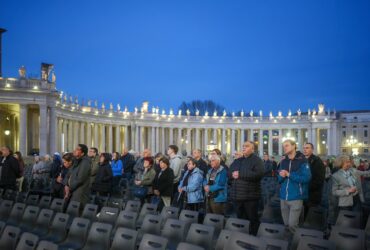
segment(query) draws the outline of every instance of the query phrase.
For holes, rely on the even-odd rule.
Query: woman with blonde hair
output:
[[[360,171],[352,167],[352,162],[350,157],[346,155],[342,155],[336,159],[336,165],[340,168],[332,177],[332,194],[340,199],[339,200],[338,205],[340,209],[344,210],[359,211],[361,208],[361,203],[364,202],[364,197],[361,182],[361,176],[370,177],[370,171]]]

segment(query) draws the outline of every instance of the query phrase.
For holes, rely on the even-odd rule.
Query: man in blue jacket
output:
[[[311,179],[311,173],[306,157],[300,152],[296,152],[296,143],[292,140],[286,140],[283,144],[285,155],[284,159],[280,163],[278,179],[281,185],[280,190],[280,200],[282,217],[285,225],[293,235],[298,226],[300,217],[303,207],[303,201],[308,200],[308,186]]]

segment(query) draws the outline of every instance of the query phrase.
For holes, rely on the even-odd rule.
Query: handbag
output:
[[[133,197],[141,198],[145,198],[148,192],[148,188],[143,186],[138,186],[140,187],[135,187],[133,195],[135,196]]]

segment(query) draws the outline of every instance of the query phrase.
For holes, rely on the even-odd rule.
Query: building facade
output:
[[[266,152],[271,155],[282,155],[282,142],[287,138],[293,139],[297,142],[299,150],[306,141],[314,144],[316,152],[321,155],[336,155],[340,153],[357,154],[367,156],[369,151],[368,140],[370,121],[370,111],[332,112],[325,109],[324,105],[320,105],[315,109],[304,112],[298,111],[293,114],[290,110],[284,117],[280,111],[277,115],[262,116],[262,112],[256,114],[252,112],[238,116],[222,114],[198,115],[193,116],[179,112],[175,114],[172,109],[167,113],[156,108],[149,110],[147,101],[143,103],[142,107],[131,112],[127,108],[115,107],[111,104],[107,107],[103,104],[99,106],[97,102],[82,103],[56,89],[55,74],[50,77],[43,72],[42,79],[30,79],[25,77],[25,69],[21,67],[18,78],[0,78],[0,145],[6,145],[27,155],[38,153],[42,155],[48,153],[72,151],[79,142],[98,148],[100,152],[121,152],[124,147],[137,152],[142,152],[144,148],[150,148],[154,152],[164,152],[169,144],[177,144],[184,154],[189,154],[193,148],[200,148],[205,152],[213,148],[218,148],[227,155],[240,150],[245,140],[252,140],[257,144],[259,153]]]

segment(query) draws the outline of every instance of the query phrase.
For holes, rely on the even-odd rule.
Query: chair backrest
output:
[[[195,223],[191,224],[191,225],[186,238],[186,242],[198,245],[205,248],[206,249],[211,249],[213,244],[212,243],[214,235],[214,227]]]
[[[52,201],[51,206],[50,204],[50,209],[54,210],[54,212],[63,212],[65,203],[65,200],[63,199],[58,198],[54,198]]]
[[[6,225],[7,224],[3,221],[0,221],[0,237],[2,233]]]
[[[190,250],[188,249],[195,250],[204,250],[204,248],[200,247],[199,246],[184,242],[183,242],[179,243],[179,244],[176,249],[179,250]]]
[[[334,226],[332,229],[329,240],[335,242],[337,250],[348,249],[365,249],[365,231],[363,230],[351,228]]]
[[[89,228],[90,224],[90,220],[83,218],[79,217],[75,217],[73,220],[68,233],[66,240],[61,243],[61,246],[65,245],[66,246],[72,244],[78,248],[82,248],[84,245],[86,241]]]
[[[36,248],[39,238],[37,235],[26,232],[24,232],[21,236],[21,237],[17,246],[16,250],[33,250]]]
[[[124,203],[122,198],[114,198],[110,197],[107,204],[108,207],[114,207],[119,209],[120,210],[124,209],[123,208]]]
[[[79,214],[81,203],[77,201],[70,201],[66,210],[66,213],[70,215],[72,218],[77,217],[79,217]]]
[[[157,209],[158,205],[157,204],[145,203],[144,204],[142,208],[141,208],[137,222],[140,226],[143,221],[144,217],[148,214],[157,214]]]
[[[159,216],[150,214],[147,214],[144,218],[140,231],[144,234],[144,233],[151,234],[159,235],[160,234],[161,224],[161,219]]]
[[[165,206],[162,210],[160,215],[162,219],[162,222],[165,223],[165,222],[168,218],[177,219],[178,219],[179,215],[179,209],[178,207]]]
[[[323,233],[322,231],[314,230],[310,229],[298,228],[295,232],[293,237],[291,245],[291,249],[294,250],[297,248],[299,240],[304,237],[307,237],[319,239],[323,239],[324,234]]]
[[[168,241],[167,239],[163,237],[150,234],[144,234],[139,246],[139,250],[147,250],[152,249],[161,250],[165,250],[167,246]]]
[[[84,249],[94,249],[98,250],[100,249],[102,250],[109,249],[110,243],[110,236],[112,229],[112,225],[110,224],[102,223],[98,222],[94,222],[91,227],[88,236]]]
[[[207,213],[204,219],[203,224],[206,225],[213,226],[215,229],[215,235],[217,236],[224,227],[225,222],[225,218],[223,215],[211,213]]]
[[[66,235],[68,222],[70,217],[68,214],[60,213],[56,213],[56,214],[52,222],[49,233],[48,235],[49,235],[56,239],[55,241],[57,242],[62,240],[64,239]]]
[[[130,200],[126,203],[125,210],[126,211],[138,212],[140,211],[141,203],[140,201],[136,200]]]
[[[250,222],[249,220],[234,218],[229,218],[226,220],[225,229],[233,231],[238,231],[244,233],[249,233]]]
[[[116,224],[116,228],[123,227],[133,229],[135,230],[136,228],[136,222],[138,214],[136,212],[128,211],[121,211],[118,216]]]
[[[28,193],[24,192],[17,192],[16,197],[16,202],[25,203],[26,203],[27,199]]]
[[[39,235],[43,235],[47,233],[51,222],[53,217],[54,211],[50,209],[44,209],[46,208],[42,209],[41,210],[39,214],[35,223],[35,227],[33,231],[31,231]]]
[[[7,222],[8,225],[13,225],[18,226],[21,221],[22,217],[26,207],[26,204],[22,203],[15,203],[11,211],[8,219]]]
[[[0,249],[14,249],[21,232],[21,229],[18,227],[7,225],[4,230],[1,236],[0,241]]]
[[[107,207],[103,207],[100,212],[98,219],[98,222],[107,223],[113,225],[114,225],[117,219],[119,213],[119,209],[117,208]]]
[[[221,231],[219,235],[216,243],[215,250],[223,250],[226,242],[228,241],[230,237],[233,232],[233,231],[225,229]]]
[[[307,237],[303,237],[299,242],[297,249],[302,250],[311,250],[315,249],[326,250],[335,250],[336,248],[336,247],[335,243],[328,240],[322,239],[318,239]]]
[[[262,240],[266,242],[267,246],[266,250],[267,249],[280,250],[288,250],[288,248],[289,242],[281,239],[277,239],[264,237],[261,237]]]
[[[52,202],[52,197],[50,196],[43,195],[45,196],[42,196],[39,203],[39,207],[42,208],[48,208],[46,209],[50,208],[51,200]]]
[[[360,228],[361,226],[361,214],[360,212],[356,212],[344,210],[340,210],[340,212],[339,212],[335,226],[343,227]]]
[[[327,213],[325,209],[318,207],[312,207],[310,208],[309,209],[306,218],[304,222],[303,227],[311,229],[320,230],[324,230],[326,225],[326,218]]]
[[[179,220],[184,221],[188,227],[193,223],[198,223],[199,216],[199,212],[197,211],[187,210],[183,210],[180,212],[179,219]]]
[[[10,189],[6,189],[4,194],[3,195],[3,199],[6,200],[10,200],[15,201],[17,196],[17,192],[14,190]]]
[[[27,206],[28,205],[32,205],[37,206],[39,205],[39,197],[40,199],[39,195],[33,194],[31,195],[29,195],[26,201]]]
[[[108,196],[96,196],[95,201],[96,204],[101,208],[107,206],[107,205],[109,198]]]
[[[89,219],[93,222],[94,221],[97,219],[96,216],[98,209],[98,205],[94,204],[86,204],[82,213],[81,217]]]
[[[7,220],[12,209],[14,201],[8,200],[3,200],[0,204],[0,220],[3,221]]]
[[[58,250],[58,245],[52,242],[43,240],[41,241],[40,241],[36,249],[37,250]]]
[[[19,225],[22,230],[27,231],[28,231],[34,227],[40,210],[40,208],[36,206],[28,205],[30,206],[27,206],[23,214],[20,225]]]
[[[122,246],[126,246],[124,248],[128,250],[135,250],[136,248],[136,243],[138,235],[138,233],[136,230],[122,227],[118,227],[114,235],[113,241],[110,250],[121,250]]]
[[[229,249],[238,250],[250,249],[261,250],[265,250],[267,247],[267,243],[260,238],[247,234],[239,232],[233,232],[230,236],[228,241],[227,242],[224,247],[225,250]]]
[[[161,233],[161,235],[169,240],[169,248],[175,248],[178,244],[184,240],[185,236],[185,232],[186,226],[185,222],[175,219],[173,219],[169,218],[165,223]]]
[[[261,223],[258,230],[257,236],[261,237],[277,239],[284,239],[285,229],[284,225],[276,224],[265,223]]]

